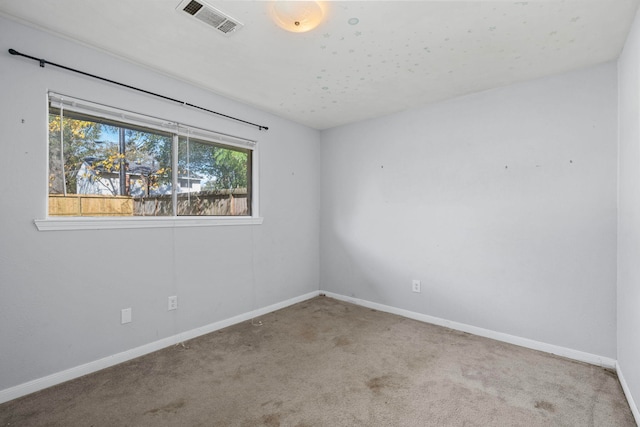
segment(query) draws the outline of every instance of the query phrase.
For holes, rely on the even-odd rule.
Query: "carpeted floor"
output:
[[[246,322],[34,394],[0,405],[0,426],[370,426],[636,426],[615,373],[601,368],[322,297],[318,297],[261,317],[262,326]]]

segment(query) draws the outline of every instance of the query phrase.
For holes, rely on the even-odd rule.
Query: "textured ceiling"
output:
[[[229,38],[176,9],[181,0],[0,0],[0,13],[83,42],[281,116],[318,129],[323,129],[383,115],[477,91],[613,60],[621,51],[639,0],[451,1],[326,1],[326,20],[316,29],[306,33],[289,33],[276,26],[269,16],[269,1],[205,1],[245,25]],[[56,58],[46,56],[46,52],[25,52],[54,62]],[[64,64],[81,68],[81,64]]]

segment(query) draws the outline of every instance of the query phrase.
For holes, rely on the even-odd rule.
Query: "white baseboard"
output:
[[[627,383],[625,379],[620,366],[619,363],[616,363],[616,372],[621,385],[628,402],[631,410],[636,422],[636,424],[640,425],[640,412],[633,398]]]
[[[312,298],[319,295],[319,291],[314,291],[309,293],[223,320],[201,327],[187,331],[147,344],[91,362],[40,378],[0,391],[0,404],[67,381],[116,365],[196,337],[260,316]]]
[[[412,319],[453,329],[496,340],[532,349],[607,368],[612,369],[616,369],[616,360],[609,358],[567,348],[507,334],[465,324],[451,321],[394,307],[329,292],[321,291],[319,292],[329,297],[385,312],[395,314]]]

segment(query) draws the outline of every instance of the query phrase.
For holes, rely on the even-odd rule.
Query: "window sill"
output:
[[[39,231],[89,230],[120,229],[168,228],[191,227],[227,226],[238,225],[258,225],[263,223],[263,217],[192,217],[131,217],[127,218],[119,217],[85,217],[63,218],[50,218],[39,220],[34,220],[35,225]]]

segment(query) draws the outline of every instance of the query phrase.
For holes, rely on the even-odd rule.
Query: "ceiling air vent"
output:
[[[182,11],[196,18],[206,24],[214,28],[225,35],[230,35],[232,34],[243,26],[240,22],[218,10],[201,1],[191,0],[183,0],[180,4],[177,9]]]

